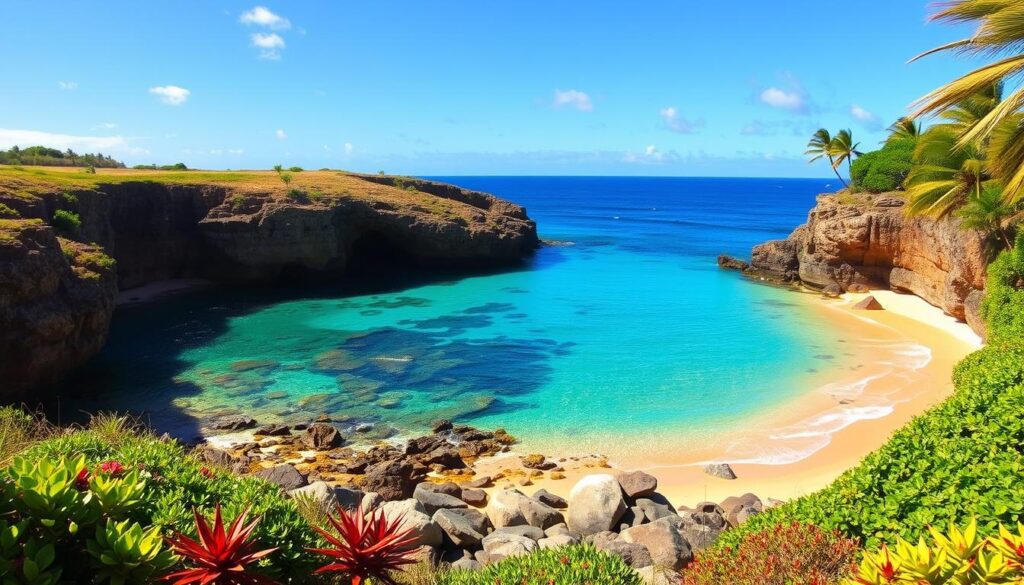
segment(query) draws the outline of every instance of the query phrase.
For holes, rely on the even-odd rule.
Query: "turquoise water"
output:
[[[86,375],[112,388],[97,398],[93,388],[87,406],[143,410],[156,426],[185,434],[213,416],[242,412],[263,421],[301,421],[325,412],[344,422],[345,429],[368,440],[419,433],[440,417],[487,427],[503,427],[532,446],[570,445],[572,451],[626,455],[642,447],[645,435],[678,435],[682,449],[796,398],[838,356],[835,337],[796,294],[751,282],[716,267],[715,255],[724,252],[747,256],[753,243],[783,236],[804,219],[815,194],[828,190],[827,181],[746,179],[492,178],[446,178],[459,185],[489,191],[526,205],[543,238],[553,241],[522,267],[487,275],[395,276],[354,288],[324,287],[287,291],[201,291],[178,295],[159,303],[123,308],[116,317],[108,347]]]

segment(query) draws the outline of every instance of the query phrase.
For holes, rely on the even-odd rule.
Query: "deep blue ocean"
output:
[[[835,189],[829,180],[781,179],[556,177],[432,177],[524,204],[547,244],[524,267],[479,275],[402,275],[369,285],[278,291],[213,289],[175,295],[159,303],[121,307],[116,314],[108,346],[82,378],[92,381],[69,394],[67,408],[142,410],[155,426],[187,434],[213,416],[243,412],[263,422],[292,421],[327,413],[343,424],[347,433],[372,439],[405,436],[425,430],[434,419],[451,418],[485,427],[504,427],[530,447],[630,456],[649,448],[653,437],[676,437],[681,450],[798,397],[837,354],[832,335],[798,294],[749,281],[716,265],[718,253],[749,257],[752,245],[784,236],[805,220],[817,194]],[[97,398],[95,385],[112,388]]]

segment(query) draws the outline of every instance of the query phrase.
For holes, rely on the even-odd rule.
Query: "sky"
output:
[[[319,2],[112,1],[39,3],[0,0],[7,24],[0,38],[0,148],[39,144],[82,152],[103,151],[131,165],[183,163],[195,168],[267,169],[275,164],[418,175],[599,175],[821,177],[831,174],[827,164],[808,164],[802,155],[809,137],[818,127],[851,128],[863,151],[876,149],[888,126],[917,98],[971,68],[971,60],[940,54],[908,65],[908,59],[927,49],[969,35],[970,29],[926,22],[930,9],[924,0],[860,0],[854,4],[816,0],[487,1],[443,0],[343,0]]]

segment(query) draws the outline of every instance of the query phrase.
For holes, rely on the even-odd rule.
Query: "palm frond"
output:
[[[938,89],[920,98],[910,106],[914,109],[910,117],[915,118],[949,108],[1008,78],[1024,71],[1024,55],[1014,55],[991,64],[981,67]]]

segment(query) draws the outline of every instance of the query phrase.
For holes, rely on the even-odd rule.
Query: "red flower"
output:
[[[246,572],[245,566],[256,561],[277,550],[277,547],[252,553],[254,543],[247,540],[259,522],[258,518],[246,526],[248,507],[233,521],[225,533],[220,504],[215,507],[214,527],[210,527],[198,511],[194,509],[194,520],[199,539],[199,543],[180,533],[166,540],[176,553],[199,567],[176,572],[163,577],[168,581],[174,581],[174,585],[188,585],[192,584],[207,585],[276,585],[269,577]]]
[[[411,536],[411,529],[399,530],[404,517],[400,516],[388,521],[380,510],[372,512],[368,520],[360,508],[350,513],[338,505],[338,519],[328,514],[328,519],[341,539],[316,526],[312,527],[331,544],[333,548],[309,550],[338,560],[320,568],[314,573],[341,572],[351,579],[351,585],[361,585],[366,579],[373,578],[375,583],[386,585],[397,585],[396,581],[390,577],[389,573],[416,562],[412,557],[415,549],[411,548],[417,541],[416,536]]]
[[[87,468],[82,468],[77,475],[74,481],[75,488],[79,491],[87,491],[89,488],[89,483],[91,474]]]
[[[104,473],[115,477],[119,477],[125,473],[126,469],[122,463],[118,461],[112,460],[100,463],[99,470]]]
[[[213,477],[213,473],[209,468],[204,466],[200,470],[200,474],[204,477],[208,479]]]

